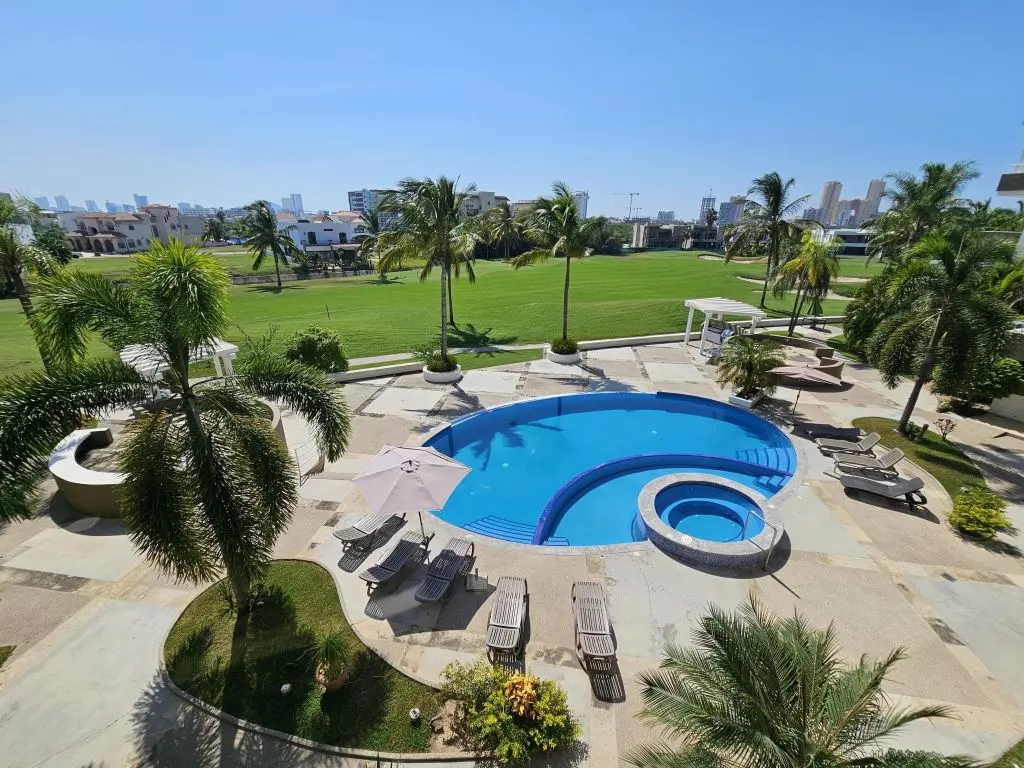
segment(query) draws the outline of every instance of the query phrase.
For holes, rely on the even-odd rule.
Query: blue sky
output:
[[[131,192],[147,193],[153,202],[229,205],[301,192],[307,208],[345,208],[349,188],[387,186],[405,175],[454,175],[515,199],[536,196],[558,178],[591,193],[591,211],[623,215],[627,199],[610,193],[637,191],[645,214],[668,208],[692,218],[709,187],[720,200],[745,191],[751,178],[772,169],[797,178],[799,191],[817,197],[825,180],[843,180],[843,197],[863,197],[869,178],[935,161],[976,160],[984,176],[967,190],[973,197],[993,197],[998,174],[1016,162],[1024,145],[1024,5],[1018,0],[807,3],[563,0],[504,2],[281,3],[265,2],[52,2],[7,4],[0,58],[7,86],[0,132],[0,188],[38,195],[130,201]]]

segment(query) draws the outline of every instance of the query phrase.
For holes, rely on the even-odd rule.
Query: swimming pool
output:
[[[566,395],[522,401],[484,410],[455,421],[430,437],[425,444],[468,465],[472,470],[437,514],[447,522],[484,535],[515,542],[561,546],[586,546],[634,542],[645,537],[637,522],[639,492],[652,480],[673,473],[694,473],[719,476],[770,497],[783,487],[796,469],[796,456],[791,442],[779,429],[757,416],[717,401],[693,396],[664,393],[591,393]]]

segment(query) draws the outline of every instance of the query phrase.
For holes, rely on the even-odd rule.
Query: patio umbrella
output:
[[[422,534],[425,535],[421,511],[440,509],[471,468],[428,447],[398,447],[385,445],[363,472],[352,479],[373,510],[394,513],[418,511]]]
[[[841,380],[818,369],[804,366],[781,366],[770,370],[770,372],[798,383],[798,391],[792,411],[795,412],[800,395],[805,385],[823,385],[842,386]]]

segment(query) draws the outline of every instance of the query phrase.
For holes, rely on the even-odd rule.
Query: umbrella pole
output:
[[[421,534],[425,540],[426,539],[424,525],[422,515],[422,511],[418,510],[417,512],[421,529]]]
[[[798,388],[798,392],[794,402],[793,411],[793,413],[795,413],[800,396],[802,392],[802,386]]]

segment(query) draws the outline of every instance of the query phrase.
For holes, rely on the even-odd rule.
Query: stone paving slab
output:
[[[552,362],[546,359],[529,362],[529,373],[562,378],[584,378],[589,374],[579,365],[565,365]]]
[[[704,375],[695,365],[687,363],[659,362],[645,362],[645,366],[648,377],[653,381],[666,382],[689,382],[696,383],[705,381]]]
[[[616,347],[614,348],[598,349],[586,350],[585,355],[587,361],[619,361],[636,362],[636,357],[632,347]]]
[[[141,563],[142,559],[124,533],[118,521],[103,521],[107,525],[95,526],[91,524],[94,519],[85,518],[76,526],[83,530],[99,527],[102,532],[98,535],[78,533],[58,527],[43,530],[24,543],[21,548],[3,563],[7,567],[93,579],[116,581],[122,578]]]
[[[4,583],[2,591],[3,610],[0,614],[0,644],[17,646],[7,663],[12,663],[68,618],[89,603],[90,596],[75,593]]]
[[[459,383],[458,388],[466,393],[481,393],[514,394],[520,381],[521,375],[513,372],[492,371],[486,370],[472,370],[465,374],[463,378]]]
[[[430,389],[419,387],[401,387],[396,386],[388,388],[379,394],[368,404],[363,407],[363,413],[385,416],[392,416],[415,420],[423,418],[430,413],[443,397],[443,392],[439,389]]]

